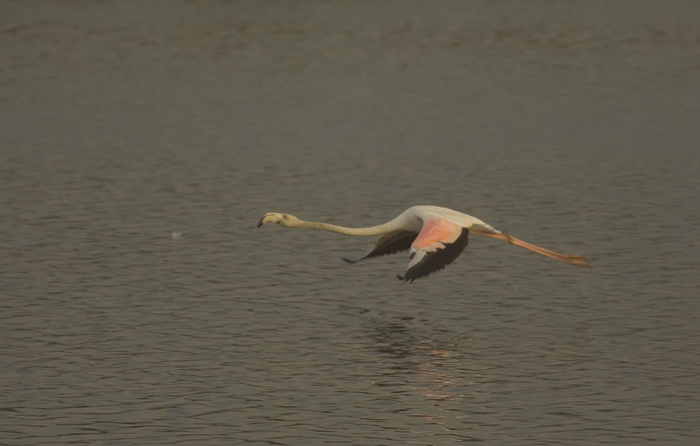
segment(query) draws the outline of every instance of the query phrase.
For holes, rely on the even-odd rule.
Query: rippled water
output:
[[[0,7],[0,357],[0,443],[8,445],[66,444],[437,445],[471,442],[505,445],[582,444],[697,444],[700,439],[699,343],[700,191],[700,9],[697,2],[541,1],[494,2],[112,2],[7,2]],[[449,268],[409,285],[395,280],[408,263],[404,254],[348,266],[339,258],[364,254],[375,240],[255,224],[266,211],[289,212],[306,219],[360,227],[382,223],[415,204],[442,205],[469,213],[521,238],[555,250],[588,255],[593,268],[570,267],[498,241],[480,238]]]

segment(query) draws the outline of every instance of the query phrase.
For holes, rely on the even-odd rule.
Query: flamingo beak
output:
[[[271,218],[271,214],[267,212],[259,222],[257,225],[258,228],[267,223],[271,221],[273,221],[275,220]]]

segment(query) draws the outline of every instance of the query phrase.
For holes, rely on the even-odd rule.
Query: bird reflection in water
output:
[[[413,418],[414,429],[421,429],[420,424],[416,425],[416,419],[423,419],[423,428],[438,429],[444,433],[450,432],[451,421],[461,418],[461,414],[452,406],[460,397],[452,388],[456,380],[450,362],[454,361],[451,353],[454,349],[454,344],[448,340],[446,334],[421,334],[421,328],[412,326],[413,317],[405,317],[397,321],[386,322],[376,326],[373,338],[378,342],[378,351],[389,356],[391,365],[385,374],[381,383],[375,384],[386,386],[400,386],[407,390],[400,393],[400,403],[406,407],[399,412]]]
[[[453,381],[452,377],[448,374],[445,362],[450,359],[450,351],[440,349],[435,346],[438,336],[434,334],[433,339],[420,341],[416,349],[424,350],[428,360],[421,365],[417,370],[416,376],[418,383],[411,388],[418,391],[427,398],[432,398],[441,401],[453,399],[453,395],[448,388]],[[448,345],[449,348],[454,345]]]

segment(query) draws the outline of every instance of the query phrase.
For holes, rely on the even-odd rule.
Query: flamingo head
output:
[[[294,216],[290,214],[282,213],[267,213],[258,223],[257,227],[261,227],[263,225],[267,223],[276,223],[284,227],[294,227],[299,220]]]

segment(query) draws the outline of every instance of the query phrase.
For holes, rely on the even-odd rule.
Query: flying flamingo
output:
[[[357,260],[342,259],[349,263],[356,263],[365,259],[399,252],[410,249],[410,260],[404,276],[397,276],[400,280],[412,282],[416,279],[440,270],[454,261],[464,250],[468,244],[469,233],[499,239],[571,265],[588,266],[588,258],[578,255],[558,253],[520,240],[508,234],[505,234],[475,217],[446,208],[434,206],[413,206],[389,222],[376,226],[364,228],[349,228],[326,223],[303,221],[292,215],[284,213],[267,213],[258,224],[258,228],[267,223],[277,223],[283,227],[319,229],[348,235],[361,236],[381,235],[375,246],[368,254]]]

